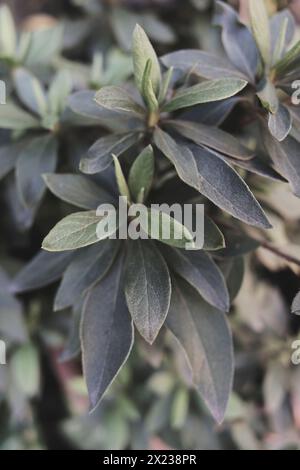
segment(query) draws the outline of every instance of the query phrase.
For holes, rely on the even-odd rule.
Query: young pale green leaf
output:
[[[17,293],[21,293],[26,292],[44,287],[53,283],[60,279],[74,255],[73,253],[51,253],[43,251],[40,251],[24,268],[19,271],[17,275],[13,280],[10,287],[12,292]]]
[[[38,353],[36,348],[31,344],[26,344],[16,350],[10,360],[10,371],[12,375],[13,381],[15,385],[26,397],[31,398],[35,396],[39,392],[40,380],[40,369]]]
[[[261,102],[263,107],[268,110],[271,114],[275,114],[278,110],[279,106],[279,100],[277,94],[276,89],[273,83],[268,79],[263,85],[263,86],[257,93],[257,95]]]
[[[46,134],[46,135],[32,139],[23,149],[20,153],[17,161],[16,170],[16,175],[17,187],[21,201],[25,207],[36,207],[41,200],[45,192],[46,188],[42,175],[44,172],[52,172],[55,170],[57,162],[57,151],[58,151],[56,138],[50,134]]]
[[[113,86],[107,86],[102,88],[96,93],[95,98],[96,103],[104,108],[109,110],[127,114],[138,118],[143,118],[145,115],[145,109],[141,107],[138,103],[136,103],[127,90],[119,87]]]
[[[27,108],[41,117],[47,112],[47,101],[45,91],[40,81],[29,72],[25,69],[21,68],[17,68],[14,72],[13,76],[16,89],[19,98],[22,102]]]
[[[128,181],[131,195],[136,203],[142,190],[143,192],[143,199],[146,199],[151,189],[152,184],[154,175],[154,156],[153,149],[151,144],[144,149],[136,159],[133,164],[130,170]]]
[[[7,58],[13,58],[16,52],[17,40],[17,35],[14,20],[11,12],[8,6],[5,4],[0,6],[0,56]]]
[[[143,230],[152,238],[168,245],[180,248],[185,248],[188,244],[192,249],[195,245],[193,236],[188,229],[174,218],[165,212],[163,212],[152,207],[153,208],[147,210],[146,216],[141,218],[140,224]]]
[[[249,9],[251,22],[251,26],[257,45],[265,64],[270,65],[272,57],[271,56],[271,37],[269,20],[267,8],[264,0],[249,0]]]
[[[160,104],[161,104],[165,101],[169,88],[174,71],[174,67],[172,65],[163,76],[162,80],[162,84],[158,98],[159,105]]]
[[[130,133],[132,134],[116,135],[111,135],[100,138],[89,150],[87,156],[81,159],[80,164],[80,169],[83,173],[90,174],[94,174],[105,170],[113,161],[113,154],[118,157],[127,150],[137,143],[140,139],[139,135]]]
[[[115,167],[115,171],[116,179],[120,195],[126,197],[128,202],[132,201],[131,200],[131,196],[130,193],[125,176],[124,175],[122,168],[119,162],[119,161],[115,155],[113,155],[113,158]]]
[[[37,128],[42,127],[39,120],[23,110],[12,103],[7,103],[7,104],[0,106],[0,126],[2,129],[17,130],[23,130]]]
[[[207,149],[191,145],[187,147],[179,145],[167,134],[160,129],[156,129],[154,135],[154,140],[156,145],[162,152],[174,165],[180,178],[188,184],[196,189],[219,207],[239,219],[249,224],[263,228],[269,228],[271,227],[261,207],[241,177],[216,153],[212,153]]]
[[[232,339],[225,315],[207,304],[196,291],[187,284],[174,282],[170,309],[167,319],[166,324],[186,353],[193,376],[193,381],[204,401],[218,423],[223,420],[232,386],[234,366],[233,361],[233,350]]]
[[[43,241],[42,248],[48,251],[53,251],[57,252],[62,251],[73,250],[94,244],[100,241],[97,235],[97,227],[102,217],[97,216],[95,211],[87,211],[85,212],[80,212],[69,215],[63,219],[54,227]]]
[[[90,290],[84,305],[81,329],[81,340],[84,374],[89,394],[92,409],[96,408],[105,392],[112,382],[126,361],[129,355],[133,345],[134,334],[133,325],[126,304],[124,296],[121,276],[122,274],[122,262],[119,260],[110,270],[104,279],[98,283]]]
[[[169,112],[203,103],[211,102],[225,99],[237,94],[239,92],[246,87],[247,81],[240,79],[233,78],[231,79],[226,78],[224,79],[220,79],[208,81],[178,91],[170,101],[163,106],[163,111]]]
[[[196,251],[180,250],[167,247],[163,247],[163,255],[164,255],[168,265],[172,270],[186,281],[199,292],[199,293],[208,303],[222,311],[229,311],[230,304],[229,295],[223,275],[218,267],[209,255],[202,251]]]
[[[276,76],[280,77],[286,74],[292,70],[295,66],[295,64],[298,65],[300,50],[300,39],[285,55],[280,61],[275,64],[274,69],[276,73]]]
[[[143,95],[143,85],[142,87],[144,73],[147,62],[150,58],[152,64],[151,69],[150,77],[154,93],[157,97],[160,91],[161,81],[161,72],[160,67],[157,56],[144,30],[137,24],[133,33],[133,41],[132,45],[133,55],[134,72],[136,84],[142,95]]]
[[[169,309],[171,294],[171,281],[167,265],[160,253],[155,246],[150,240],[129,241],[129,246],[126,265],[125,280],[125,294],[128,307],[135,324],[138,330],[145,340],[151,344],[154,342],[159,332],[165,321]]]
[[[289,45],[293,39],[295,34],[295,20],[290,10],[284,9],[271,17],[270,21],[271,35],[272,57],[272,65],[280,61],[283,57]]]
[[[151,77],[152,64],[151,59],[149,59],[146,64],[143,76],[142,83],[142,95],[149,111],[154,112],[158,111],[159,107],[158,99],[156,97],[153,88]]]
[[[285,16],[282,20],[278,37],[276,38],[276,42],[272,57],[272,64],[276,64],[278,61],[282,59],[286,46],[286,42],[287,34],[289,23],[289,18]]]
[[[66,107],[68,97],[71,93],[73,87],[73,83],[71,75],[68,70],[60,70],[56,75],[52,81],[48,93],[48,97],[49,109],[52,115],[59,117],[62,114]]]
[[[244,146],[230,134],[212,126],[207,126],[203,124],[187,121],[176,120],[167,122],[184,137],[199,145],[204,145],[234,158],[246,160],[250,159],[254,156],[254,152],[251,151]]]
[[[29,68],[35,66],[39,66],[49,64],[59,53],[62,47],[63,43],[63,26],[61,22],[60,22],[51,27],[45,28],[40,28],[25,34],[29,35],[29,47],[24,58],[25,63]]]
[[[103,240],[101,243],[87,247],[79,251],[66,270],[56,295],[54,305],[54,310],[60,310],[74,305],[82,299],[85,291],[104,277],[110,268],[115,258],[117,252],[119,248],[119,244],[117,240]]]
[[[284,141],[290,132],[292,128],[292,118],[288,108],[280,104],[279,105],[278,109],[275,114],[269,114],[268,125],[270,131],[273,137],[277,139],[280,142]]]
[[[75,206],[85,209],[97,209],[100,204],[105,203],[110,203],[113,201],[113,197],[104,189],[92,181],[82,175],[68,174],[44,174],[43,178],[50,191],[56,196],[62,200]]]

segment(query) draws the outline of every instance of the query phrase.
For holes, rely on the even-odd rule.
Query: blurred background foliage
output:
[[[24,220],[29,220],[17,206],[12,180],[5,180],[5,192],[1,188],[1,206],[12,210],[1,219],[0,246],[0,337],[6,338],[8,367],[0,366],[0,449],[237,449],[300,449],[300,367],[291,364],[292,342],[300,337],[300,317],[290,314],[290,305],[299,288],[300,262],[300,203],[284,184],[271,182],[269,187],[261,178],[251,175],[249,179],[267,208],[267,215],[275,227],[266,243],[274,242],[285,254],[273,252],[263,244],[254,253],[243,238],[230,248],[234,256],[233,295],[243,280],[243,286],[229,315],[234,337],[236,364],[234,388],[224,423],[220,427],[215,424],[192,386],[185,358],[174,345],[173,339],[164,332],[151,349],[142,341],[138,342],[130,359],[94,414],[89,415],[87,394],[81,372],[80,359],[62,363],[60,357],[65,345],[70,319],[70,311],[52,313],[54,287],[39,290],[16,299],[8,291],[9,280],[38,250],[42,237],[59,217],[56,202],[48,195],[34,223],[34,230],[24,231]],[[13,0],[4,2],[11,8],[20,31],[44,33],[63,24],[63,39],[44,72],[46,82],[58,69],[67,69],[72,72],[75,88],[96,88],[125,80],[131,75],[131,60],[128,56],[133,26],[137,23],[143,25],[160,55],[178,48],[197,47],[222,54],[218,29],[211,25],[212,0],[201,0]],[[88,131],[80,140],[73,132],[65,138],[72,140],[72,162],[74,166],[93,138]],[[300,23],[300,1],[268,0],[270,14],[288,6]],[[244,0],[231,0],[231,4],[237,8],[245,22],[248,18]],[[0,62],[1,77],[7,77],[7,66]],[[228,119],[224,125],[231,129],[239,123]],[[239,259],[246,253],[246,261],[244,271]],[[5,143],[6,133],[1,131],[1,141]],[[39,68],[37,55],[33,69]],[[61,214],[67,210],[61,203]]]

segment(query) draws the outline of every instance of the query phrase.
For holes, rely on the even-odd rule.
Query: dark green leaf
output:
[[[137,328],[145,340],[151,344],[154,342],[164,322],[169,309],[171,294],[171,283],[168,268],[163,258],[160,253],[152,242],[148,240],[138,240],[136,241],[130,241],[127,258],[125,278],[125,293],[128,307]]]
[[[119,245],[117,240],[103,240],[101,243],[88,247],[79,251],[64,273],[62,281],[56,295],[54,307],[55,310],[60,310],[76,304],[83,295],[87,289],[100,280],[105,275],[112,264],[117,252]]]
[[[216,24],[219,24],[222,28],[222,42],[229,59],[235,67],[246,75],[252,83],[255,83],[255,77],[258,65],[258,51],[252,35],[246,26],[240,22],[237,12],[230,6],[220,1],[216,2],[217,7]]]
[[[133,326],[127,309],[122,287],[122,282],[121,278],[122,270],[122,263],[119,261],[110,271],[108,275],[99,283],[92,288],[88,295],[84,306],[81,336],[84,375],[87,383],[91,405],[93,409],[97,406],[105,392],[126,361],[130,353],[133,343]]]
[[[49,253],[41,250],[23,269],[22,268],[12,282],[11,286],[11,290],[16,293],[26,292],[46,286],[58,280],[63,274],[74,255],[73,253]]]
[[[290,182],[292,189],[296,196],[300,197],[300,171],[299,148],[299,143],[293,138],[289,136],[282,142],[280,143],[275,139],[273,139],[266,131],[264,134],[264,139],[265,145],[268,151],[270,156],[274,162],[279,172]]]
[[[20,152],[24,143],[25,142],[19,142],[17,143],[11,143],[0,148],[0,179],[1,179],[7,175],[14,167],[18,158]]]
[[[136,134],[126,134],[124,135],[110,135],[99,139],[89,150],[88,155],[81,160],[80,165],[80,169],[83,173],[90,174],[94,174],[104,170],[112,163],[113,159],[112,155],[119,156],[139,141],[139,136]]]
[[[232,386],[233,374],[234,369],[232,339],[225,315],[207,304],[194,289],[183,283],[174,283],[170,309],[167,319],[167,326],[178,340],[186,353],[193,375],[193,381],[212,414],[219,424],[223,420]]]
[[[223,275],[218,267],[209,255],[201,250],[193,251],[172,249],[168,247],[163,247],[163,253],[169,267],[176,273],[196,289],[199,293],[208,303],[222,311],[228,311],[230,306],[229,303],[229,296]]]
[[[105,203],[110,203],[113,201],[113,197],[108,192],[86,177],[81,175],[67,174],[44,174],[43,177],[47,186],[53,194],[62,200],[80,208],[87,209],[97,209],[100,204]]]
[[[161,59],[164,65],[168,67],[172,66],[181,70],[186,73],[191,73],[204,78],[212,80],[221,78],[241,78],[247,80],[247,76],[237,70],[230,62],[223,58],[214,55],[208,52],[190,49],[182,50],[170,53],[162,57]]]
[[[16,170],[17,187],[21,200],[25,207],[35,207],[43,197],[46,187],[41,174],[49,172],[52,173],[56,169],[58,145],[56,138],[50,134],[32,139],[22,150],[17,161]]]
[[[249,224],[263,228],[270,228],[270,224],[260,206],[246,184],[238,174],[225,162],[216,155],[203,148],[192,146],[187,147],[179,146],[170,136],[159,129],[157,129],[154,134],[155,143],[158,147],[174,164],[181,179],[196,189],[219,207],[223,209],[232,215]]]
[[[176,120],[168,122],[173,128],[183,136],[188,139],[199,145],[204,145],[216,150],[226,155],[232,156],[234,158],[246,160],[253,158],[254,153],[241,144],[241,143],[230,134],[219,129],[217,127],[207,126],[203,124],[186,121]]]

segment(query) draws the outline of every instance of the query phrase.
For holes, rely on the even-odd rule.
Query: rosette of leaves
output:
[[[146,141],[154,146],[158,164],[165,157],[165,162],[169,161],[176,171],[180,179],[225,211],[246,223],[262,228],[270,227],[261,207],[243,180],[231,164],[246,168],[254,166],[258,172],[263,172],[263,165],[253,161],[253,152],[240,143],[237,139],[217,127],[185,119],[181,112],[187,108],[206,103],[215,105],[233,96],[246,86],[247,82],[244,78],[236,77],[209,80],[190,86],[187,80],[182,86],[176,86],[176,77],[172,78],[172,67],[162,75],[157,56],[143,29],[137,25],[133,37],[133,52],[134,72],[137,89],[114,87],[103,87],[95,95],[90,91],[79,92],[69,98],[69,106],[74,112],[87,117],[102,117],[102,124],[111,129],[112,122],[115,129],[113,134],[100,138],[90,149],[87,156],[81,160],[80,168],[83,173],[94,174],[104,171],[111,165],[114,153],[118,158],[127,151]]]
[[[11,11],[7,5],[2,5],[0,9],[0,60],[1,72],[8,72],[16,66],[25,66],[29,68],[35,68],[49,64],[58,53],[61,47],[63,34],[63,30],[61,24],[55,25],[49,28],[32,31],[26,31],[19,33],[14,21]]]
[[[74,323],[64,357],[69,358],[82,351],[84,371],[93,410],[97,406],[104,393],[128,357],[133,345],[134,326],[145,340],[151,344],[155,341],[162,327],[166,326],[178,340],[186,352],[192,372],[194,383],[217,422],[222,420],[231,388],[233,369],[232,346],[231,337],[224,312],[228,311],[230,300],[225,278],[212,256],[207,252],[221,249],[224,245],[224,238],[215,224],[207,216],[205,220],[205,242],[202,250],[185,251],[186,243],[193,243],[193,234],[169,214],[158,209],[148,209],[143,204],[143,216],[131,213],[132,203],[147,201],[155,175],[153,148],[147,146],[134,162],[126,179],[118,160],[114,157],[117,186],[122,200],[127,197],[129,227],[134,224],[139,233],[148,235],[148,239],[142,236],[137,239],[121,240],[122,222],[118,225],[114,208],[118,204],[116,195],[110,194],[87,177],[81,175],[63,174],[49,174],[44,176],[47,186],[60,199],[86,210],[68,215],[55,226],[43,241],[44,252],[39,253],[16,277],[11,286],[13,292],[20,293],[44,286],[63,277],[54,302],[55,311],[72,307],[74,312]],[[110,203],[104,214],[99,214],[98,206],[104,203]],[[165,237],[163,228],[167,223],[170,228],[170,235]],[[151,224],[155,225],[154,237]],[[99,233],[99,223],[103,230]]]
[[[221,58],[207,52],[195,50],[184,50],[168,54],[162,58],[163,63],[168,67],[172,66],[181,70],[206,79],[215,79],[221,76],[226,77],[237,77],[247,80],[248,84],[244,101],[249,104],[245,109],[259,121],[266,151],[278,172],[289,181],[295,194],[300,196],[300,173],[297,156],[299,145],[299,113],[297,107],[293,105],[290,97],[295,91],[295,81],[299,75],[299,58],[300,42],[292,43],[295,33],[295,21],[289,10],[284,10],[269,18],[266,7],[265,2],[261,0],[248,0],[251,24],[251,28],[241,22],[237,13],[231,6],[220,1],[216,1],[216,11],[215,22],[222,27],[222,42],[227,58]],[[236,102],[228,103],[228,107],[224,107],[224,116],[234,106]]]
[[[140,2],[139,9],[134,5],[127,2],[115,2],[103,1],[95,2],[91,0],[84,2],[77,0],[73,0],[74,5],[84,9],[88,16],[85,22],[86,26],[84,29],[88,36],[91,32],[102,35],[105,30],[105,42],[107,38],[113,35],[113,42],[117,41],[120,48],[126,51],[130,50],[132,34],[136,23],[141,24],[151,39],[162,45],[169,45],[175,42],[176,36],[171,27],[161,19],[155,11],[150,7],[147,11],[147,5]],[[99,21],[103,27],[99,29]]]
[[[57,73],[53,78],[47,90],[40,80],[24,68],[19,67],[14,70],[13,77],[16,94],[15,100],[10,100],[7,104],[0,106],[0,128],[11,132],[7,143],[0,148],[0,178],[4,177],[15,169],[17,193],[21,206],[32,214],[27,221],[31,225],[35,213],[45,192],[46,187],[41,175],[46,172],[54,172],[57,165],[60,141],[63,135],[62,128],[66,123],[64,116],[67,98],[72,90],[72,80],[70,75],[63,71]]]

